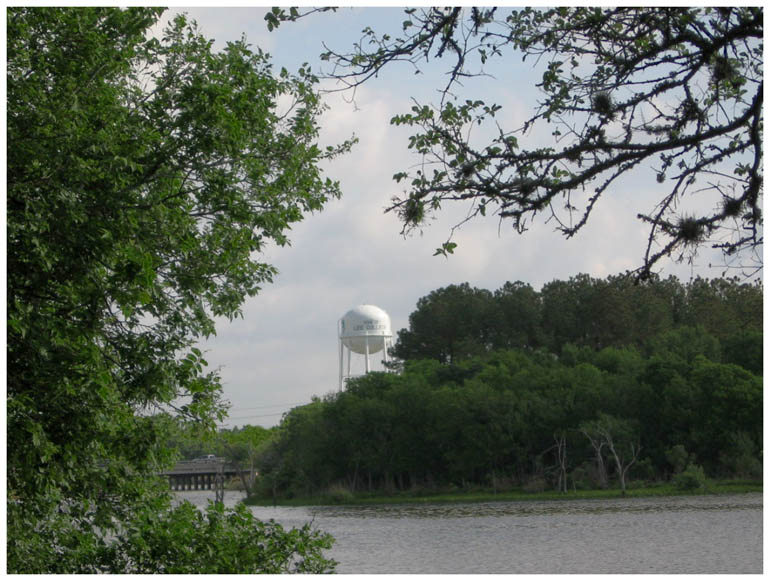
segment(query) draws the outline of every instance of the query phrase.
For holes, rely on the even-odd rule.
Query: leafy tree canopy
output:
[[[168,510],[168,495],[151,483],[150,476],[171,460],[164,444],[169,422],[151,414],[174,409],[179,419],[211,426],[224,412],[217,374],[208,373],[195,341],[214,332],[214,317],[236,317],[243,300],[271,281],[276,269],[258,259],[267,244],[286,245],[291,225],[339,194],[338,184],[322,176],[317,164],[347,150],[349,143],[322,149],[317,143],[317,118],[322,108],[310,70],[274,72],[266,54],[239,40],[218,51],[181,15],[157,39],[148,33],[163,11],[153,8],[111,9],[10,8],[7,12],[7,234],[8,262],[7,307],[8,569],[17,572],[117,571],[106,547],[129,539],[132,520]],[[143,571],[162,568],[156,553],[156,563],[143,565]]]
[[[563,357],[569,345],[597,349],[609,347],[632,347],[675,353],[689,363],[698,353],[719,359],[718,339],[724,343],[726,359],[761,373],[762,359],[756,351],[761,349],[763,301],[763,286],[759,283],[748,283],[738,278],[709,280],[698,278],[683,284],[674,277],[664,279],[654,276],[644,284],[636,284],[625,276],[610,276],[603,280],[580,274],[567,280],[555,280],[545,284],[539,292],[523,282],[507,283],[493,293],[484,289],[473,288],[467,283],[440,288],[419,299],[415,309],[410,315],[408,328],[399,330],[392,351],[392,356],[405,361],[427,358],[450,364],[496,349],[512,348],[535,350],[545,348]]]
[[[408,62],[419,72],[430,63],[445,62],[446,79],[439,105],[415,103],[411,111],[394,117],[391,123],[415,128],[408,146],[422,157],[422,163],[393,177],[408,187],[388,208],[400,216],[405,233],[422,225],[448,202],[470,203],[468,219],[493,213],[523,233],[539,215],[556,224],[556,229],[569,238],[585,226],[603,195],[613,190],[624,175],[652,168],[660,189],[655,205],[637,214],[649,227],[648,243],[638,275],[646,278],[661,258],[685,259],[705,245],[723,250],[729,265],[760,264],[760,247],[763,241],[761,206],[762,191],[763,13],[762,7],[676,8],[591,8],[519,9],[449,8],[406,9],[402,29],[379,34],[368,26],[350,52],[329,50],[321,56],[335,65],[331,75],[350,89],[360,86],[396,62]],[[460,96],[473,76],[489,82],[487,70],[495,59],[506,59],[517,54],[542,66],[541,99],[533,115],[519,127],[504,127],[499,120],[502,105]],[[313,13],[275,9],[265,17],[269,27]],[[438,253],[448,254],[456,247],[450,236]],[[552,133],[547,145],[542,145],[543,131]]]
[[[356,492],[418,493],[485,487],[492,489],[563,489],[604,487],[617,484],[623,491],[633,480],[667,481],[690,462],[702,467],[710,476],[761,478],[762,404],[762,377],[736,364],[709,359],[709,354],[698,354],[688,362],[679,355],[693,338],[691,332],[665,336],[666,348],[658,351],[658,342],[646,353],[633,348],[567,349],[562,357],[542,351],[498,350],[448,364],[428,359],[407,361],[401,374],[376,372],[349,380],[345,389],[288,412],[257,457],[261,476],[253,492],[260,497],[334,495]]]

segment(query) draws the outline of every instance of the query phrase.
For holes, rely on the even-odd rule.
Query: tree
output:
[[[649,343],[650,351],[668,359],[678,359],[683,362],[691,363],[699,356],[703,356],[712,361],[720,361],[721,355],[720,343],[714,336],[708,333],[701,327],[695,327],[681,326],[654,337]]]
[[[557,463],[558,474],[557,487],[556,487],[559,492],[567,492],[567,446],[566,433],[562,431],[553,433],[553,438],[555,443],[552,448],[555,452]]]
[[[218,454],[226,458],[229,463],[235,466],[247,495],[254,495],[257,475],[256,468],[258,456],[258,451],[262,443],[270,439],[271,431],[260,426],[244,426],[240,429],[222,430],[217,434]]]
[[[634,427],[632,421],[614,417],[601,411],[596,419],[581,424],[581,430],[589,440],[597,455],[597,461],[603,466],[601,459],[601,449],[604,445],[615,462],[616,471],[621,487],[622,494],[625,495],[626,487],[626,475],[631,466],[638,460],[641,447],[637,434],[638,430]]]
[[[604,454],[603,450],[606,444],[600,433],[596,430],[595,422],[592,423],[588,422],[580,425],[580,430],[586,437],[589,441],[594,453],[596,460],[599,487],[603,488],[607,488],[607,475],[604,460]]]
[[[763,335],[761,331],[747,331],[735,335],[726,339],[722,344],[723,348],[723,358],[725,363],[732,363],[740,366],[756,375],[763,376]]]
[[[495,213],[521,233],[541,214],[554,222],[561,233],[570,238],[585,226],[599,202],[628,173],[652,167],[661,192],[654,207],[639,209],[638,217],[649,226],[648,243],[638,274],[647,278],[661,257],[688,258],[706,244],[723,251],[729,264],[744,250],[759,264],[762,241],[762,207],[763,11],[761,7],[688,8],[618,8],[564,7],[553,9],[452,8],[406,9],[401,31],[378,34],[368,26],[351,52],[328,50],[321,57],[334,65],[331,75],[353,90],[396,62],[409,62],[419,73],[428,62],[446,61],[446,79],[438,106],[415,103],[410,112],[393,117],[391,123],[415,128],[408,146],[424,159],[412,169],[395,174],[395,181],[407,183],[408,192],[395,198],[388,210],[398,213],[405,232],[424,224],[431,214],[451,202],[470,203],[469,218]],[[501,105],[474,98],[472,89],[464,92],[474,76],[488,82],[487,68],[517,52],[541,65],[543,79],[537,86],[544,95],[533,115],[519,129],[501,126]],[[304,16],[296,10],[289,13],[275,8],[266,18],[269,27]],[[455,248],[451,235],[439,252],[446,254]],[[542,146],[543,134],[551,129],[551,142]],[[702,200],[694,205],[684,202],[692,197]]]
[[[735,365],[723,364],[710,361],[701,355],[694,359],[690,376],[690,382],[699,397],[699,413],[703,419],[694,435],[695,441],[692,446],[700,462],[707,467],[715,465],[719,455],[716,450],[728,451],[736,434],[741,432],[758,444],[762,441],[763,393],[762,379]]]
[[[701,325],[711,334],[721,340],[747,330],[762,331],[763,292],[761,284],[742,284],[738,278],[721,278],[708,280],[697,277],[686,285],[687,301],[687,317],[691,326]]]
[[[542,321],[544,332],[551,350],[558,353],[565,343],[574,343],[580,345],[594,345],[595,333],[590,332],[594,322],[592,315],[598,311],[600,307],[596,298],[596,286],[598,281],[586,274],[579,274],[566,281],[554,280],[544,285],[541,291],[542,309]]]
[[[539,348],[543,339],[541,331],[542,315],[542,304],[540,296],[529,284],[518,281],[514,283],[508,282],[494,292],[494,303],[497,311],[496,324],[493,340],[495,348],[529,348],[534,349]]]
[[[258,258],[267,243],[286,245],[289,226],[340,193],[337,184],[322,176],[317,164],[344,152],[350,144],[320,149],[316,119],[322,108],[309,70],[274,75],[267,56],[239,41],[218,52],[181,15],[156,39],[148,33],[163,11],[154,8],[106,9],[11,8],[7,12],[7,243],[8,247],[7,332],[8,569],[15,572],[67,572],[113,570],[106,547],[123,541],[133,522],[169,511],[169,495],[151,476],[174,459],[165,446],[168,424],[157,417],[174,413],[180,420],[210,426],[225,413],[218,376],[204,370],[206,364],[194,341],[214,332],[214,317],[238,317],[241,303],[274,277],[275,269]]]
[[[491,344],[496,314],[494,308],[492,295],[488,290],[473,288],[467,283],[452,285],[433,291],[418,301],[416,310],[409,316],[409,329],[400,329],[392,355],[401,359],[433,358],[442,363],[455,363],[464,358],[485,352]]]

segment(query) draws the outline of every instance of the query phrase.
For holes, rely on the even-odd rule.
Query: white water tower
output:
[[[365,356],[365,372],[367,373],[371,370],[370,355],[383,351],[384,361],[387,362],[387,350],[392,343],[391,321],[387,313],[378,307],[371,305],[364,304],[349,310],[338,322],[339,350],[339,388],[342,389],[344,378],[351,378],[351,361],[353,352]],[[343,374],[344,349],[348,351],[347,366],[347,373]]]

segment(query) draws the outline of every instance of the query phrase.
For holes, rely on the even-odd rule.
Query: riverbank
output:
[[[422,503],[484,502],[507,501],[531,501],[618,498],[624,497],[619,487],[610,489],[582,490],[564,492],[550,491],[537,492],[511,491],[504,492],[478,491],[439,493],[406,492],[390,495],[363,493],[328,494],[310,497],[284,498],[265,498],[249,497],[243,500],[245,504],[255,506],[314,506],[337,505],[376,505]],[[740,481],[712,481],[704,488],[693,490],[681,490],[670,484],[634,487],[626,490],[625,497],[680,496],[695,495],[734,494],[764,491],[762,482]]]

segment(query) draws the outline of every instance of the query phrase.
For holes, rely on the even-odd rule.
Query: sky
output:
[[[218,369],[231,412],[222,426],[276,425],[287,410],[337,390],[339,367],[337,321],[350,309],[361,304],[374,304],[390,314],[393,333],[408,326],[408,318],[420,298],[441,287],[467,282],[474,287],[496,290],[507,281],[524,281],[538,290],[546,283],[584,273],[601,278],[641,266],[648,232],[635,215],[654,206],[656,184],[652,176],[629,176],[600,201],[586,228],[567,241],[548,223],[539,222],[522,235],[492,217],[467,223],[452,238],[459,245],[449,258],[432,255],[469,209],[463,206],[447,207],[420,232],[404,237],[397,217],[383,212],[392,196],[403,193],[402,188],[391,176],[420,162],[407,148],[409,129],[389,125],[392,115],[409,111],[414,98],[423,103],[437,103],[444,76],[442,67],[434,67],[417,76],[409,65],[401,63],[358,89],[352,101],[350,93],[328,93],[325,98],[330,108],[321,119],[321,145],[336,144],[354,135],[360,140],[351,153],[323,166],[325,175],[339,181],[343,195],[292,228],[289,247],[267,249],[262,258],[280,271],[274,281],[244,303],[242,319],[217,321],[217,335],[199,344],[211,369]],[[249,43],[271,54],[274,67],[295,71],[305,61],[316,71],[329,70],[319,58],[324,43],[342,52],[352,48],[364,27],[397,33],[404,18],[401,8],[356,8],[312,16],[268,32],[264,20],[265,8],[172,8],[188,13],[217,48],[244,35]],[[538,96],[535,86],[539,76],[530,63],[510,53],[489,71],[494,77],[467,84],[468,95],[484,97],[503,105],[499,119],[504,126],[517,127],[533,112]],[[695,276],[717,277],[722,270],[707,266],[720,258],[705,254],[694,265],[667,263],[659,272],[677,275],[683,282]]]

